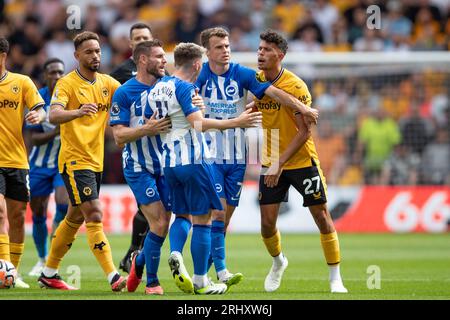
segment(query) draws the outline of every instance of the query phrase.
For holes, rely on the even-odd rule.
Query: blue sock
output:
[[[54,217],[53,222],[55,225],[59,225],[59,224],[65,217],[67,213],[68,209],[68,204],[56,204],[56,212]]]
[[[171,252],[176,251],[182,253],[185,244],[192,224],[189,220],[183,217],[176,217],[170,228],[169,235],[170,248]]]
[[[165,239],[165,238],[159,236],[155,234],[150,231],[145,238],[143,251],[145,252],[145,260],[147,275],[147,286],[149,286],[153,283],[158,282],[157,273],[159,265],[161,252],[161,248]]]
[[[210,253],[211,245],[211,225],[197,225],[197,224],[193,226],[193,232],[191,242],[191,251],[194,267],[194,275],[205,275],[207,272],[208,258]]]
[[[32,233],[36,248],[37,249],[39,258],[43,259],[47,256],[48,252],[47,241],[48,231],[46,223],[46,216],[33,216],[32,218],[33,224]]]
[[[136,258],[136,265],[140,267],[143,267],[145,264],[145,253],[143,249],[138,256]]]
[[[223,221],[214,220],[212,221],[211,238],[211,254],[214,265],[217,273],[222,270],[226,269],[225,258],[225,244],[224,227],[225,225]]]

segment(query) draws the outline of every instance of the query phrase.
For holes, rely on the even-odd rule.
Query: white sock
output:
[[[111,282],[115,275],[119,273],[115,270],[113,271],[107,275],[108,283],[111,284]]]
[[[56,269],[50,268],[46,266],[45,266],[43,270],[43,273],[45,277],[52,277],[57,274],[58,270]]]
[[[223,270],[222,270],[217,273],[219,280],[220,280],[224,279],[222,278],[228,275],[229,273],[230,272],[226,269],[225,269]]]
[[[277,256],[273,257],[273,265],[277,267],[280,267],[283,263],[285,258],[284,257],[283,253],[282,252]]]
[[[330,270],[329,279],[331,281],[342,281],[340,273],[340,268],[338,263],[337,265],[335,265],[329,266],[329,272]]]
[[[198,275],[194,274],[192,279],[194,284],[197,288],[202,288],[207,286],[208,284],[208,279],[206,274],[204,275]]]

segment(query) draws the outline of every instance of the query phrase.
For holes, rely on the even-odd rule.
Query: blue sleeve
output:
[[[200,110],[200,109],[192,104],[192,99],[195,95],[196,93],[195,91],[196,87],[192,84],[185,82],[181,81],[177,83],[175,92],[176,96],[177,99],[182,108],[183,112],[186,117],[192,113]]]
[[[110,112],[110,126],[118,125],[119,124],[128,126],[130,121],[130,104],[127,95],[126,91],[122,85],[115,92],[113,96],[111,109]]]
[[[271,86],[271,82],[262,82],[258,81],[256,77],[256,73],[254,70],[241,65],[240,64],[239,69],[240,81],[244,88],[248,90],[254,94],[257,98],[258,99],[262,99],[264,95],[267,88]]]
[[[43,126],[40,124],[35,125],[27,124],[27,122],[24,123],[26,123],[25,126],[25,130],[28,130],[38,132],[44,132]]]

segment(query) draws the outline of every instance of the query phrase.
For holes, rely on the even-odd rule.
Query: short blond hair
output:
[[[212,28],[206,29],[200,33],[200,38],[202,46],[208,49],[209,49],[209,39],[214,36],[221,38],[229,37],[229,35],[228,31],[221,27],[216,27]]]
[[[194,43],[179,43],[174,50],[174,59],[175,67],[182,67],[189,66],[197,59],[201,59],[205,51],[205,49],[198,45]]]

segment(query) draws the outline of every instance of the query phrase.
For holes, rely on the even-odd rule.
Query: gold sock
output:
[[[104,272],[107,275],[116,270],[113,262],[111,250],[109,243],[103,231],[103,224],[100,222],[90,222],[86,224],[88,243],[90,248]]]
[[[10,259],[10,251],[9,236],[6,234],[0,234],[0,259],[1,259],[8,261],[12,261]]]
[[[272,257],[274,257],[278,256],[281,252],[281,236],[279,230],[277,230],[277,231],[274,235],[269,238],[262,238],[267,250]]]
[[[55,269],[59,269],[59,266],[63,258],[70,248],[71,248],[72,244],[76,237],[78,230],[81,226],[81,224],[75,223],[65,218],[60,224],[56,230],[52,240],[49,254],[47,259],[46,266],[47,267]]]
[[[19,270],[19,268],[24,249],[24,243],[10,243],[9,245],[10,251],[10,255],[11,263],[15,266],[16,270]]]
[[[340,263],[340,253],[339,242],[336,231],[328,234],[320,234],[321,243],[327,264],[330,265],[335,265]]]

